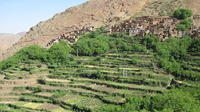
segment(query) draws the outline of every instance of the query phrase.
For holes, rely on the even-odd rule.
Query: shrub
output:
[[[139,60],[134,58],[131,59],[131,64],[136,65],[140,66],[139,65],[141,64]]]
[[[185,19],[192,16],[192,10],[186,9],[179,9],[175,11],[173,15],[175,16],[173,17],[176,17],[178,19]]]
[[[182,111],[189,112],[198,112],[199,107],[198,106],[198,105],[195,100],[196,99],[189,94],[189,93],[181,91],[175,90],[170,91],[169,93],[165,93],[160,95],[155,95],[157,96],[153,97],[152,101],[152,105],[151,105],[153,109],[158,111],[162,111],[166,109],[170,109],[174,111],[175,112],[184,112]]]
[[[34,46],[27,47],[22,49],[18,52],[16,53],[15,58],[18,58],[23,61],[26,61],[30,59],[33,60],[39,60],[43,62],[45,62],[47,59],[46,60],[47,56],[47,51],[46,49],[41,47],[37,45],[32,45]]]
[[[76,55],[77,53],[77,49],[78,51],[78,55],[87,56],[93,56],[105,53],[106,52],[110,49],[109,46],[108,42],[108,38],[103,35],[99,35],[98,37],[94,38],[85,37],[78,41],[73,47],[74,49],[73,54]]]
[[[2,104],[0,104],[0,111],[2,111],[3,112],[8,110],[7,106]]]
[[[11,79],[15,79],[17,77],[13,75],[5,75],[4,79],[10,80]]]
[[[148,49],[152,49],[155,50],[156,49],[156,45],[159,44],[160,40],[161,39],[155,36],[146,35],[146,37],[145,35],[141,42],[141,44],[145,45]]]
[[[196,38],[198,39],[194,39],[188,49],[190,52],[200,52],[200,38]]]
[[[43,90],[41,86],[34,87],[31,87],[27,86],[26,89],[29,90],[33,91],[35,93],[44,91]]]
[[[178,30],[185,31],[187,30],[186,26],[183,24],[179,24],[177,27]]]
[[[181,20],[180,24],[177,26],[178,29],[184,31],[191,27],[192,25],[192,19],[188,18],[187,19]]]
[[[63,96],[67,94],[67,92],[65,91],[57,91],[59,92],[55,92],[52,97],[54,98],[58,98]]]
[[[188,18],[192,16],[192,10],[186,9],[179,9],[174,12],[174,17],[176,17],[176,18],[181,20],[179,26],[178,24],[177,29],[184,31],[191,27],[192,23],[192,19]]]
[[[44,84],[46,84],[46,80],[41,78],[36,81],[40,84],[46,85]]]
[[[69,61],[68,55],[71,50],[71,48],[67,45],[65,41],[61,41],[59,44],[55,44],[49,49],[48,50],[48,62],[53,63],[65,63]]]

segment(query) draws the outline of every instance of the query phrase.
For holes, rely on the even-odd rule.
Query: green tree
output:
[[[173,15],[175,16],[173,17],[176,17],[178,19],[185,19],[192,16],[192,10],[188,9],[179,9],[175,11]]]
[[[59,44],[55,44],[49,49],[48,50],[48,62],[53,63],[64,63],[68,61],[69,61],[68,55],[71,50],[71,48],[67,45],[65,41],[61,41]]]

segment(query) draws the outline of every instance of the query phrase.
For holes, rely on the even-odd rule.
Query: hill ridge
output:
[[[82,28],[82,26],[86,26],[91,24],[96,27],[101,27],[99,26],[110,24],[114,24],[121,19],[129,18],[130,17],[135,13],[141,10],[141,8],[148,2],[155,1],[157,0],[144,0],[140,1],[134,0],[117,0],[119,1],[111,0],[89,0],[91,1],[85,3],[68,9],[64,12],[56,15],[52,18],[46,21],[41,22],[37,25],[36,26],[31,28],[29,32],[22,38],[21,38],[19,42],[15,44],[5,52],[2,54],[0,54],[0,60],[6,59],[6,58],[11,56],[17,51],[21,48],[36,44],[39,45],[44,46],[51,40],[55,38],[61,34],[66,31],[72,31],[74,28],[79,27],[77,28]]]
[[[61,13],[57,14],[52,18],[46,21],[41,22],[35,26],[31,28],[29,32],[22,38],[21,38],[19,42],[15,44],[4,52],[5,53],[0,54],[0,61],[1,61],[11,56],[21,48],[36,44],[44,47],[52,40],[57,38],[61,35],[75,30],[80,30],[84,27],[93,27],[98,28],[102,26],[113,25],[118,23],[123,20],[127,19],[141,12],[145,9],[147,4],[163,3],[161,2],[164,0],[139,0],[141,1],[135,0],[116,0],[118,1],[112,0],[91,0],[85,3],[68,9]],[[172,1],[181,1],[182,4],[181,7],[191,8],[195,13],[196,14],[200,14],[197,9],[199,8],[198,6],[199,1],[197,0],[193,0],[189,2],[189,0],[169,0]],[[152,11],[156,10],[157,7],[153,7]],[[170,5],[166,5],[170,7],[172,6]],[[176,7],[174,8],[178,8],[180,7]],[[190,7],[193,6],[194,4],[194,7]],[[179,2],[178,3],[180,6]]]

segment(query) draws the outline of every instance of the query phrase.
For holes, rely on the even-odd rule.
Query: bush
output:
[[[63,96],[67,94],[67,92],[65,91],[57,91],[59,92],[55,92],[52,97],[54,98],[58,98]]]
[[[29,90],[33,91],[35,93],[44,91],[43,90],[41,86],[34,87],[31,87],[27,86],[26,89]]]
[[[188,29],[189,28],[191,28],[192,24],[192,19],[188,18],[187,19],[181,20],[180,24],[177,26],[178,29],[184,31]]]
[[[65,41],[61,41],[59,44],[55,44],[49,49],[48,50],[48,64],[49,62],[52,63],[65,63],[69,61],[68,55],[71,50],[71,48],[67,45]]]
[[[186,26],[183,24],[179,24],[177,27],[178,30],[185,31],[187,30]]]
[[[11,79],[15,79],[17,77],[13,75],[5,75],[4,79],[10,80]]]
[[[7,106],[2,104],[0,104],[0,111],[2,111],[3,112],[8,110]]]
[[[46,84],[46,80],[41,78],[36,81],[40,84],[46,85],[44,84]]]
[[[192,10],[186,9],[179,9],[175,11],[173,15],[175,16],[173,17],[176,17],[178,19],[185,19],[192,16]]]
[[[176,18],[181,20],[179,26],[178,24],[177,29],[184,31],[191,27],[192,25],[192,19],[188,18],[192,16],[192,10],[186,9],[179,9],[174,12],[174,17],[176,17]]]
[[[112,105],[108,105],[101,108],[101,111],[106,112],[198,112],[200,109],[200,104],[198,100],[196,99],[196,95],[197,95],[199,91],[195,90],[197,88],[184,88],[182,89],[174,89],[170,90],[167,92],[150,97],[148,96],[144,97],[138,96],[130,96],[126,97],[126,103],[120,106]]]
[[[174,111],[175,112],[198,112],[200,108],[199,107],[199,106],[194,97],[187,92],[185,92],[177,90],[171,90],[173,91],[159,95],[155,95],[157,96],[153,97],[152,102],[152,109],[159,111],[163,111],[167,109],[170,109]]]
[[[160,40],[160,38],[155,36],[145,35],[141,42],[141,44],[145,45],[146,47],[146,48],[155,50],[156,49],[156,45],[159,44]]]
[[[105,53],[106,52],[110,49],[108,42],[108,38],[107,37],[103,35],[99,35],[98,37],[94,38],[85,37],[78,41],[73,47],[74,49],[73,54],[76,55],[78,53],[78,55],[87,56],[93,56]],[[77,51],[78,49],[78,52]]]
[[[188,49],[190,52],[200,52],[200,38],[196,38],[198,39],[194,39]]]

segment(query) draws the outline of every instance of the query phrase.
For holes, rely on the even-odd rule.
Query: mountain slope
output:
[[[200,46],[200,39],[182,38],[171,38],[161,43],[158,37],[152,36],[145,36],[144,38],[124,35],[122,34],[115,34],[107,35],[101,31],[97,30],[86,34],[78,40],[78,42],[69,47],[64,41],[54,45],[49,49],[40,47],[36,45],[24,48],[10,58],[1,63],[0,64],[0,87],[1,91],[0,96],[0,111],[19,112],[106,112],[129,112],[138,111],[155,112],[151,110],[170,112],[183,112],[188,109],[188,112],[199,112],[200,108],[200,103],[199,94],[200,90],[199,86],[200,76]]]
[[[141,11],[135,14],[134,17],[151,16],[164,16],[173,15],[171,14],[175,11],[174,10],[181,8],[187,8],[192,10],[195,15],[200,15],[200,1],[198,0],[156,0],[158,1],[151,2],[146,4]]]
[[[141,1],[135,0],[90,0],[90,1],[78,6],[67,9],[64,13],[57,14],[52,18],[47,21],[39,23],[39,24],[34,27],[32,27],[28,33],[16,44],[13,46],[6,52],[2,55],[0,55],[1,60],[6,58],[10,56],[21,48],[25,47],[30,45],[37,44],[44,46],[45,45],[52,39],[58,37],[61,33],[72,31],[76,29],[80,29],[84,26],[89,26],[91,25],[95,27],[99,27],[103,25],[111,24],[115,24],[115,22],[119,19],[124,19],[128,18],[134,14],[135,13],[141,10],[144,5],[148,2],[156,1],[154,0],[139,0]]]
[[[1,33],[0,36],[0,53],[5,50],[9,48],[10,47],[15,43],[22,37],[25,35],[25,32],[20,32],[22,33],[15,34]]]
[[[0,52],[0,61],[12,55],[21,48],[35,44],[39,45],[44,46],[53,39],[54,39],[65,33],[82,29],[82,28],[91,26],[96,28],[101,26],[104,25],[113,25],[121,20],[123,20],[135,15],[136,16],[144,16],[148,15],[153,16],[167,15],[171,14],[172,10],[174,10],[181,7],[189,8],[193,10],[194,14],[200,14],[199,8],[200,6],[199,0],[143,0],[91,0],[90,1],[80,5],[70,8],[63,12],[59,14],[57,14],[52,18],[46,21],[42,22],[41,22],[37,25],[31,28],[29,32],[17,43],[11,47],[5,52],[2,55]]]

